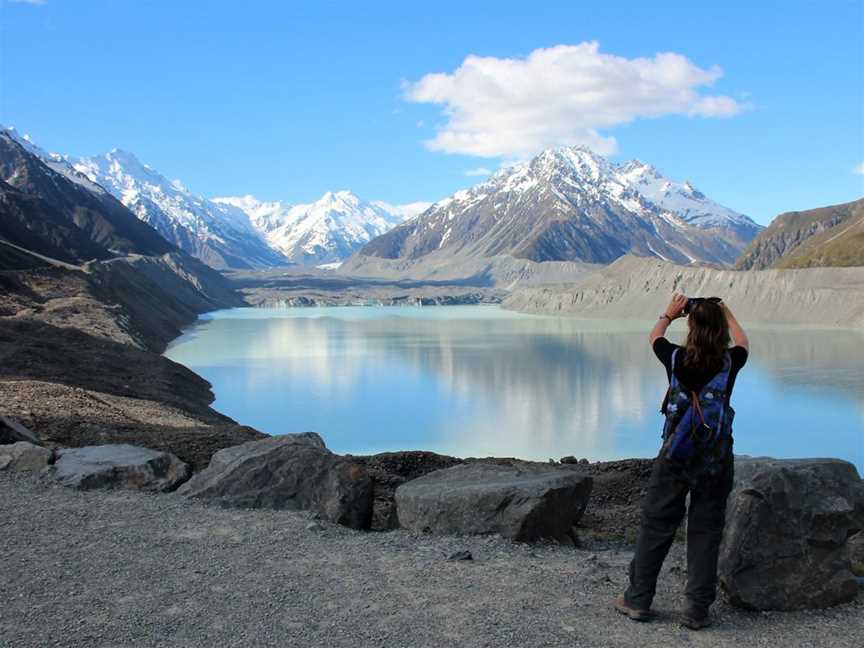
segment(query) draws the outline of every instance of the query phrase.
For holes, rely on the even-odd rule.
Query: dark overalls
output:
[[[705,613],[716,597],[718,556],[725,520],[726,502],[733,485],[734,462],[731,446],[731,419],[729,448],[721,465],[709,476],[702,470],[687,467],[667,458],[669,424],[664,430],[664,445],[654,463],[643,505],[641,524],[634,557],[630,565],[630,584],[624,596],[629,606],[646,610],[650,608],[655,594],[658,575],[679,526],[684,517],[686,495],[690,495],[687,529],[687,566],[688,577],[686,596],[691,607]],[[729,367],[728,360],[724,367],[703,389],[718,385],[720,380],[724,394],[727,387]],[[669,390],[675,385],[674,369]],[[664,400],[664,415],[670,416]]]

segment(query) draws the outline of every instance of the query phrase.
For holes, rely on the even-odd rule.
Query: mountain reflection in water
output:
[[[664,372],[646,343],[651,322],[602,321],[515,314],[488,306],[420,308],[237,309],[215,313],[173,343],[166,355],[198,372],[213,384],[218,411],[271,434],[317,430],[333,451],[356,454],[389,450],[422,449],[460,456],[513,456],[543,460],[569,455],[595,460],[656,455],[662,421],[657,409],[667,386]],[[736,453],[779,456],[837,456],[864,465],[864,335],[854,331],[751,328],[752,359],[739,376],[734,393]],[[683,336],[686,324],[678,321],[669,333],[674,342]]]

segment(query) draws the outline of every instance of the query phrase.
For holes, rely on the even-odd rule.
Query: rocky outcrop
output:
[[[864,528],[864,486],[854,466],[848,462],[832,459],[783,460],[739,458],[736,462],[736,485],[728,501],[727,520],[720,560],[719,575],[721,585],[735,606],[762,610],[788,610],[826,607],[852,600],[858,593],[859,585],[852,571],[847,541],[850,536]]]
[[[42,445],[39,436],[25,427],[15,420],[5,416],[0,416],[0,444],[13,444],[17,442],[26,442],[35,445]]]
[[[592,487],[592,479],[574,468],[523,464],[504,465],[496,463],[473,462],[433,472],[404,484],[396,490],[397,513],[400,526],[414,531],[444,534],[498,534],[519,541],[531,541],[547,538],[565,541],[572,537],[572,529],[583,515]]]
[[[25,471],[38,471],[48,466],[52,458],[52,451],[25,441],[20,441],[15,443],[0,446],[0,470]]]
[[[778,267],[848,266],[864,264],[864,255],[861,237],[864,232],[864,198],[848,203],[809,210],[783,213],[775,218],[768,227],[757,236],[737,260],[736,268],[745,270]]]
[[[306,433],[268,438],[221,450],[214,454],[209,466],[181,488],[180,492],[188,497],[210,501],[224,506],[315,511],[324,519],[357,529],[369,529],[372,513],[373,490],[371,478],[364,467],[348,458],[331,453],[316,433]]]
[[[103,489],[127,489],[162,492],[172,491],[190,476],[190,468],[172,454],[124,444],[115,444],[62,450],[58,452],[54,476],[62,485],[82,490]]]

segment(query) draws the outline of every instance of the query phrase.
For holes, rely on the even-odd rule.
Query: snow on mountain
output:
[[[147,165],[142,163],[131,153],[115,149],[106,154],[69,160],[75,170],[92,181],[105,187],[142,220],[148,223],[174,244],[216,268],[250,268],[283,265],[288,261],[269,246],[243,210],[217,203],[189,192],[181,182],[169,180]]]
[[[219,197],[211,199],[217,204],[236,208],[244,212],[256,230],[264,236],[284,223],[288,217],[288,212],[293,206],[289,203],[278,201],[269,202],[260,201],[253,196],[248,194],[241,197]]]
[[[372,201],[372,204],[397,217],[400,217],[402,221],[406,221],[418,216],[428,209],[434,203],[421,201],[399,205],[395,205],[382,201]]]
[[[348,190],[326,193],[315,203],[291,205],[287,203],[259,201],[252,196],[215,198],[214,202],[242,209],[271,246],[293,261],[306,264],[322,265],[340,262],[371,240],[423,210],[424,203],[394,206],[386,203],[364,201]]]
[[[711,201],[687,183],[672,182],[647,165],[635,161],[619,166],[581,146],[545,150],[530,161],[501,169],[484,182],[438,202],[416,218],[372,241],[359,252],[363,256],[417,260],[431,255],[436,258],[458,255],[465,257],[490,257],[502,254],[539,261],[553,260],[607,263],[627,253],[657,257],[681,263],[700,262],[730,264],[761,228],[748,218]]]
[[[751,220],[743,215],[708,199],[688,182],[677,182],[663,176],[652,166],[636,159],[617,167],[617,175],[621,180],[657,206],[679,215],[685,222],[700,227],[714,227],[732,224],[746,226],[752,224]]]

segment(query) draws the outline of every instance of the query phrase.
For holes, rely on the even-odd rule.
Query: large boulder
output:
[[[231,507],[309,510],[316,512],[324,519],[358,529],[368,528],[371,520],[373,491],[371,478],[364,466],[328,451],[318,434],[306,433],[295,435],[283,435],[246,443],[215,452],[208,468],[196,475],[179,490],[181,494]]]
[[[401,484],[433,471],[463,463],[462,459],[426,451],[398,451],[366,456],[352,456],[353,460],[365,466],[373,480],[373,511],[370,529],[375,530],[390,530],[398,528],[399,524],[396,512],[395,491]]]
[[[397,487],[395,498],[399,523],[404,529],[442,534],[496,534],[519,541],[532,541],[545,538],[567,541],[585,509],[592,489],[592,479],[573,467],[518,463],[508,464],[473,462],[435,471]]]
[[[757,610],[789,610],[826,607],[852,600],[857,594],[859,586],[851,568],[848,539],[864,527],[864,487],[855,467],[851,463],[833,459],[796,459],[786,460],[739,458],[736,462],[736,483],[727,503],[727,519],[720,559],[719,572],[720,583],[734,605]]]
[[[847,540],[847,546],[850,559],[852,572],[859,578],[864,578],[864,531],[860,531]]]
[[[190,468],[173,454],[125,444],[115,444],[66,449],[58,452],[54,476],[63,485],[81,490],[102,489],[129,489],[162,492],[172,491],[190,476]]]
[[[19,442],[27,442],[39,446],[43,445],[38,435],[25,427],[15,420],[5,416],[0,416],[0,444],[13,444]]]
[[[25,471],[38,471],[48,466],[52,458],[52,452],[45,448],[24,441],[20,441],[12,444],[0,445],[0,470]]]

